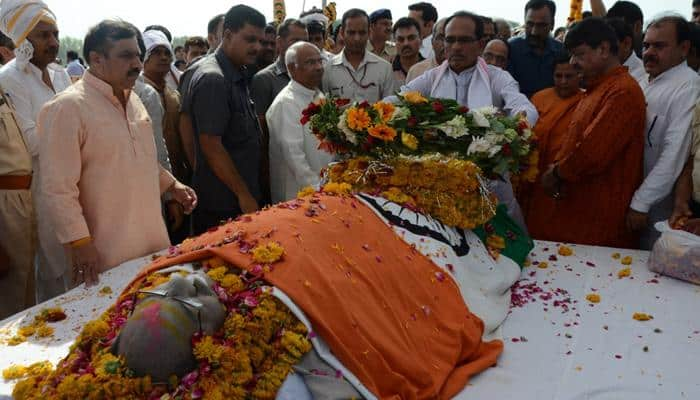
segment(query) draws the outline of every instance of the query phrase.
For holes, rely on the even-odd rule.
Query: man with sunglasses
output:
[[[555,3],[550,0],[530,0],[525,7],[525,37],[520,36],[510,39],[510,56],[508,70],[520,85],[521,90],[528,98],[538,91],[553,86],[553,63],[555,55],[563,49],[563,44],[550,36],[553,27],[556,9]]]

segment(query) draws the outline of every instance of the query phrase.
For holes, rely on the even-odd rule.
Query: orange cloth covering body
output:
[[[542,176],[555,161],[557,156],[568,133],[569,126],[577,106],[583,96],[582,91],[575,95],[564,99],[559,96],[554,88],[548,88],[536,93],[531,99],[539,114],[539,118],[534,128],[537,138],[539,154],[538,177],[534,183],[523,183],[519,192],[518,199],[525,218],[529,233],[534,237],[540,239],[539,233],[546,234],[549,223],[548,218],[556,206],[556,200],[545,192],[540,182]],[[544,227],[538,224],[545,222]]]
[[[637,247],[638,237],[626,229],[625,218],[632,197],[642,180],[644,133],[646,109],[644,96],[637,82],[630,76],[625,67],[619,66],[590,84],[586,93],[574,111],[569,128],[556,160],[562,180],[561,199],[557,200],[549,211],[528,216],[528,223],[536,228],[530,233],[539,239],[591,245],[627,248]]]
[[[502,341],[482,342],[483,322],[468,310],[455,282],[430,260],[404,242],[367,207],[354,198],[317,195],[279,205],[253,215],[245,216],[183,243],[178,256],[157,259],[130,284],[137,284],[151,272],[169,266],[217,256],[240,268],[251,269],[256,266],[247,250],[251,246],[276,241],[285,249],[284,257],[265,273],[264,279],[289,295],[308,317],[316,333],[327,342],[335,356],[373,393],[380,399],[449,399],[463,390],[470,377],[494,365],[503,349]]]

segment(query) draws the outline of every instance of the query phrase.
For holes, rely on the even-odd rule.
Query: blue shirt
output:
[[[548,88],[553,86],[554,60],[556,54],[563,50],[563,44],[550,37],[548,37],[543,54],[537,54],[534,49],[530,46],[524,36],[509,39],[510,51],[508,70],[519,84],[521,92],[529,98],[535,93],[543,89]]]

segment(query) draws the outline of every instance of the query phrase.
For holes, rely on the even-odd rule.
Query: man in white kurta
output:
[[[687,52],[688,41],[678,37],[676,29],[676,18],[684,22],[681,17],[667,17],[651,22],[645,35],[645,42],[651,43],[644,52],[646,70],[649,74],[648,80],[640,82],[647,104],[644,157],[644,180],[632,199],[627,219],[628,228],[641,231],[640,248],[650,250],[660,235],[654,227],[655,223],[669,218],[673,210],[673,188],[688,158],[692,135],[691,123],[696,102],[700,93],[700,76],[687,66],[683,52]]]
[[[15,58],[0,69],[0,83],[15,110],[16,118],[32,158],[33,170],[32,195],[35,205],[39,241],[37,249],[39,263],[36,283],[39,302],[65,292],[68,282],[64,279],[67,269],[67,265],[63,249],[56,237],[53,227],[46,216],[46,205],[48,201],[39,189],[41,178],[39,156],[39,139],[36,126],[37,117],[41,109],[56,93],[60,93],[71,85],[71,79],[63,68],[53,62],[58,53],[58,30],[55,16],[42,0],[1,0],[0,5],[0,28],[16,45]]]
[[[265,115],[270,132],[270,170],[271,194],[273,203],[285,201],[295,198],[300,190],[307,186],[317,186],[320,182],[320,172],[333,159],[330,154],[318,148],[320,142],[309,130],[308,126],[301,123],[302,112],[312,102],[320,100],[324,96],[318,88],[323,74],[323,59],[317,48],[309,43],[299,42],[288,49],[285,59],[292,80],[276,97]]]

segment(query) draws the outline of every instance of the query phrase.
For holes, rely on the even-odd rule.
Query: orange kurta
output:
[[[638,84],[629,74],[626,68],[619,66],[590,84],[588,90],[574,111],[568,132],[556,159],[562,181],[562,198],[556,201],[549,211],[530,216],[530,222],[539,230],[530,232],[540,239],[613,247],[636,247],[637,237],[626,229],[625,218],[632,197],[642,180],[643,147],[646,106],[644,96]]]
[[[555,161],[557,156],[568,133],[569,126],[577,106],[583,96],[583,91],[567,98],[561,98],[554,88],[548,88],[536,93],[531,99],[539,114],[539,118],[534,128],[537,138],[539,154],[538,177],[534,183],[524,184],[519,193],[519,201],[530,233],[535,238],[540,238],[539,233],[547,231],[549,222],[547,218],[555,206],[555,200],[545,192],[540,183],[541,177]],[[540,221],[545,221],[545,226],[539,226]]]
[[[315,207],[317,215],[307,216],[311,204],[308,197],[299,208],[279,206],[222,226],[182,245],[183,256],[158,259],[131,284],[136,284],[149,272],[166,266],[216,255],[239,267],[250,269],[253,265],[250,254],[242,253],[239,243],[225,239],[243,231],[246,243],[278,241],[285,249],[284,258],[263,278],[287,293],[306,314],[318,334],[327,342],[335,356],[373,393],[382,399],[450,399],[465,387],[470,377],[495,364],[503,348],[502,341],[482,342],[483,324],[479,318],[469,312],[455,282],[430,260],[405,243],[366,206],[355,199],[321,196]]]

